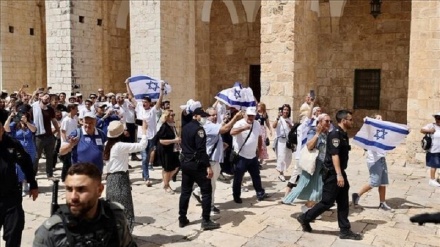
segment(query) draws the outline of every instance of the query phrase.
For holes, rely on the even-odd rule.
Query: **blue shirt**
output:
[[[209,158],[211,161],[215,161],[221,163],[223,162],[223,142],[221,137],[219,133],[222,126],[221,124],[213,123],[212,122],[208,120],[203,126],[205,130],[207,136],[207,140],[206,144],[207,148],[207,152],[208,156],[211,155]],[[214,148],[215,146],[215,149],[213,153],[212,152]]]
[[[72,164],[87,162],[92,163],[96,165],[102,174],[104,164],[103,161],[103,154],[104,144],[106,141],[106,137],[103,132],[95,128],[95,131],[93,135],[88,135],[85,131],[83,127],[81,129],[82,133],[81,137],[77,145],[72,149],[71,156]],[[70,134],[71,137],[75,137],[80,134],[77,129]]]

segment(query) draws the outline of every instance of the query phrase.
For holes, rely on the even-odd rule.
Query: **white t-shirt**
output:
[[[234,151],[238,152],[241,147],[246,139],[249,133],[250,130],[252,132],[251,133],[248,139],[241,150],[239,154],[241,156],[247,159],[251,159],[256,157],[256,153],[258,142],[259,135],[260,131],[260,125],[258,121],[254,120],[253,124],[252,129],[244,131],[238,134],[233,136],[233,145]],[[241,119],[234,124],[233,128],[239,128],[244,126],[249,125],[246,121],[246,119]]]
[[[440,126],[437,125],[433,123],[431,123],[424,126],[423,129],[428,130],[432,129],[433,126],[435,129],[435,130],[434,134],[431,134],[432,141],[432,145],[430,149],[429,150],[430,153],[440,153]]]
[[[78,120],[77,116],[74,116],[74,118],[71,118],[70,115],[68,115],[62,120],[61,124],[61,128],[60,126],[61,131],[65,131],[65,134],[67,138],[72,132],[78,128]],[[68,141],[63,138],[61,138],[62,142],[66,142]]]
[[[96,114],[96,111],[94,107],[92,106],[90,110],[88,110],[85,106],[79,110],[79,119],[85,118],[84,117],[85,113],[92,112],[90,113]]]
[[[120,106],[123,111],[123,119],[124,119],[126,123],[134,123],[135,121],[135,108],[128,99],[125,99],[123,104]]]
[[[279,119],[277,125],[276,129],[276,133],[277,137],[282,138],[287,138],[288,134],[289,134],[290,130],[291,129],[287,123],[290,123],[290,125],[293,125],[291,120],[290,118],[286,118],[280,117],[280,121]]]
[[[147,120],[146,121],[148,125],[147,134],[147,139],[152,139],[155,135],[157,132],[156,125],[157,127],[157,116],[158,110],[154,107],[149,108],[151,109],[146,110],[144,109],[143,104],[142,102],[138,102],[138,103],[135,110],[137,115],[137,119],[143,120]]]

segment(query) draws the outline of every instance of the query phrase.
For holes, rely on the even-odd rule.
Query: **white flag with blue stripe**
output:
[[[160,87],[162,80],[157,79],[146,75],[139,75],[137,76],[133,76],[128,79],[130,88],[136,100],[141,100],[146,96],[150,98],[153,102],[159,100],[160,91]],[[164,94],[165,96],[171,92],[171,86],[165,81]]]
[[[311,126],[314,120],[312,119],[307,118],[298,126],[297,133],[297,148],[295,152],[295,159],[300,159],[301,150],[305,147],[306,147],[307,139],[307,134],[311,128]]]
[[[359,132],[355,135],[353,139],[353,143],[365,149],[378,152],[386,152],[394,149],[398,145],[402,142],[409,133],[409,127],[406,125],[385,121],[375,119],[367,117],[365,120],[363,125]]]
[[[241,83],[239,82],[235,82],[234,86],[232,88],[228,88],[223,90],[216,95],[215,98],[228,106],[236,108],[238,110],[246,110],[248,106],[249,107],[255,107],[256,105],[255,96],[254,98],[253,92],[251,88],[243,88]]]

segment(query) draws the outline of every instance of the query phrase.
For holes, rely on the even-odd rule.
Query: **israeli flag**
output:
[[[253,92],[251,88],[243,88],[241,83],[239,82],[235,82],[234,86],[231,88],[224,89],[215,96],[216,99],[228,106],[236,108],[238,110],[246,110],[248,106],[249,107],[255,107],[256,105],[255,96],[254,98]]]
[[[394,149],[398,145],[402,142],[409,133],[409,127],[406,125],[385,121],[375,119],[367,117],[365,120],[363,125],[359,132],[355,135],[353,139],[353,143],[365,149],[377,152],[383,153]]]
[[[160,95],[160,86],[163,81],[146,75],[139,75],[128,78],[130,88],[136,100],[142,100],[147,95],[153,102],[158,100]],[[171,88],[169,84],[165,82],[164,92],[165,96],[171,92]]]
[[[307,139],[307,134],[311,128],[312,122],[313,124],[313,119],[306,118],[298,127],[297,132],[297,148],[295,152],[295,159],[300,159],[301,150],[305,147],[306,147]]]

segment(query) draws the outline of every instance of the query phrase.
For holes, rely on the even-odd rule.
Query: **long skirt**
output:
[[[287,148],[286,145],[287,139],[285,138],[278,138],[277,140],[276,151],[277,163],[276,170],[280,172],[285,172],[288,168],[290,165],[292,161],[292,150]]]
[[[322,179],[321,172],[323,166],[322,161],[317,160],[316,165],[315,172],[311,175],[305,171],[302,172],[297,185],[283,200],[284,203],[292,203],[296,199],[319,202],[322,198],[322,193],[323,183]]]
[[[266,147],[265,141],[267,137],[267,133],[265,125],[261,125],[260,136],[262,139],[261,145],[260,148],[259,157],[257,157],[261,160],[263,159],[267,159],[269,158],[267,150],[267,145]]]
[[[129,177],[128,172],[121,172],[111,173],[107,175],[106,199],[122,204],[124,207],[124,214],[126,215],[129,225],[130,232],[132,232],[134,225],[134,212],[132,196],[130,181]]]

